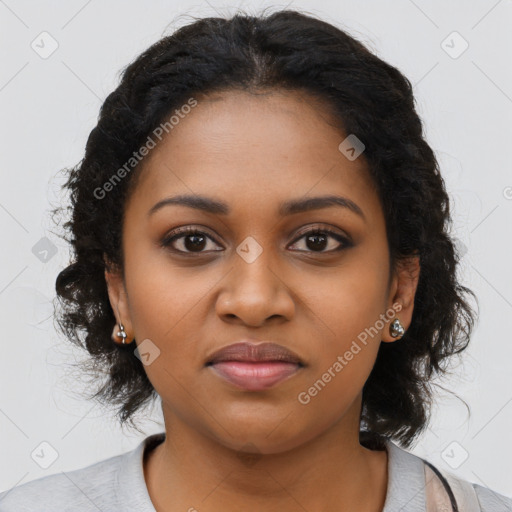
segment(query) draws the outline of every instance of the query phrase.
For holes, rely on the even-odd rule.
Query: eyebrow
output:
[[[284,216],[335,206],[346,208],[358,215],[366,221],[366,218],[361,208],[353,201],[345,197],[334,195],[325,195],[323,196],[301,199],[295,199],[287,201],[281,204],[278,211],[280,216]],[[148,212],[149,217],[164,206],[173,205],[179,205],[200,210],[209,213],[219,215],[228,215],[231,211],[230,207],[225,203],[208,197],[197,195],[180,195],[165,198],[156,203]]]

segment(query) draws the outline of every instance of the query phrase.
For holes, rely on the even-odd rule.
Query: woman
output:
[[[118,405],[121,423],[132,422],[136,411],[152,399],[160,396],[166,431],[145,438],[135,450],[80,469],[31,481],[0,495],[0,510],[209,511],[332,510],[357,512],[512,510],[512,500],[490,489],[456,478],[405,450],[427,428],[432,398],[430,380],[445,369],[446,360],[467,348],[475,316],[466,296],[474,295],[456,280],[458,256],[447,229],[450,221],[449,199],[433,151],[424,139],[410,83],[399,71],[370,53],[362,44],[332,25],[298,12],[286,10],[266,16],[201,19],[160,40],[128,66],[117,89],[107,97],[87,144],[85,158],[69,175],[73,214],[68,224],[75,261],[57,277],[56,290],[63,306],[58,321],[65,335],[88,350],[97,371],[109,376],[93,397]]]

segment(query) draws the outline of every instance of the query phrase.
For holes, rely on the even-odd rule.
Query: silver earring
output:
[[[122,323],[120,323],[120,330],[117,334],[117,336],[122,338],[122,344],[126,344],[126,341],[127,335],[124,329],[124,327]]]
[[[122,344],[126,344],[126,340],[127,336],[123,325],[120,321],[119,326],[120,330],[118,332],[116,328],[117,324],[114,327],[114,331],[112,337],[115,342],[114,336],[122,339]]]
[[[405,330],[399,319],[394,319],[390,326],[390,335],[395,338],[404,336]]]

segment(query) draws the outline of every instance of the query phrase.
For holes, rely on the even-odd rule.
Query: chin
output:
[[[267,422],[261,423],[261,417],[250,424],[244,420],[243,425],[239,425],[236,421],[230,422],[223,421],[222,425],[226,428],[219,427],[216,431],[214,435],[215,440],[226,447],[241,453],[260,455],[266,455],[283,453],[298,447],[315,437],[319,434],[312,429],[309,436],[306,432],[301,432],[295,428],[292,432],[290,429],[291,425],[297,427],[296,423],[287,425],[288,429],[284,428],[286,421]],[[227,434],[226,430],[234,435]]]

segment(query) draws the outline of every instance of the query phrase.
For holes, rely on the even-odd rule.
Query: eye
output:
[[[205,250],[208,244],[208,240],[215,243],[215,240],[205,232],[191,226],[184,227],[175,229],[165,236],[161,242],[161,246],[166,247],[170,247],[174,252],[186,254],[197,253],[199,254],[214,251],[220,251],[224,249],[217,249]],[[317,227],[303,232],[300,237],[295,240],[294,245],[301,239],[306,239],[306,251],[299,249],[299,252],[311,252],[324,253],[337,252],[342,250],[353,245],[348,238],[327,228]],[[333,245],[332,240],[338,243],[338,248],[334,242],[334,248],[328,246]],[[182,247],[177,247],[180,243]],[[328,243],[330,238],[331,244]]]
[[[311,252],[323,253],[336,252],[343,250],[344,248],[352,246],[352,244],[348,238],[338,233],[326,228],[317,227],[302,233],[302,235],[293,243],[295,244],[302,239],[306,239],[306,245],[310,248]],[[323,250],[329,246],[329,239],[333,239],[338,243],[338,247],[332,248],[332,242],[330,250]],[[334,243],[335,247],[336,243]]]
[[[173,250],[180,253],[197,253],[208,252],[203,250],[207,244],[207,240],[214,242],[213,238],[208,235],[204,232],[190,226],[188,226],[181,228],[177,228],[164,237],[160,244],[165,247],[169,247]],[[179,242],[183,248],[178,248],[174,245]]]

